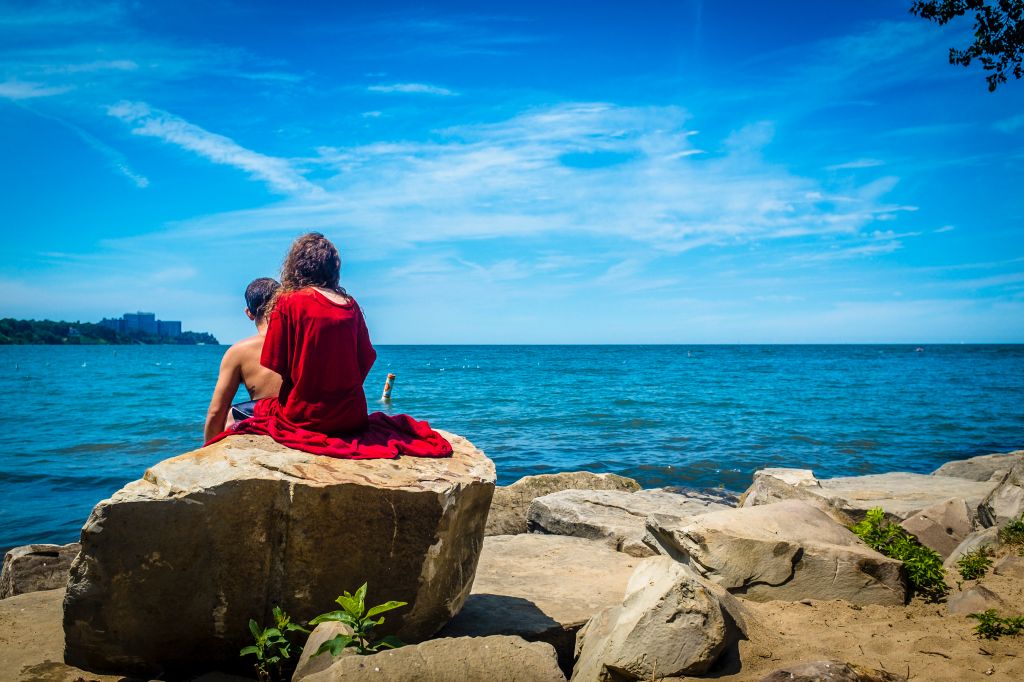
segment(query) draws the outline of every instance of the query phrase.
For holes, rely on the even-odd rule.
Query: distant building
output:
[[[182,323],[178,321],[157,320],[154,313],[138,311],[134,313],[126,313],[119,319],[103,318],[98,324],[114,331],[119,334],[140,336],[138,335],[161,336],[174,338],[182,335]]]
[[[157,332],[159,336],[174,338],[180,336],[182,331],[180,321],[171,321],[157,320]]]

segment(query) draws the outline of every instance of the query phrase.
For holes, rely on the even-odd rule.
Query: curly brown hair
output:
[[[277,300],[284,294],[310,287],[316,287],[330,290],[342,296],[348,297],[346,290],[339,285],[341,261],[337,248],[322,233],[312,232],[298,237],[293,243],[282,265],[280,280],[281,284],[268,308],[272,309]]]

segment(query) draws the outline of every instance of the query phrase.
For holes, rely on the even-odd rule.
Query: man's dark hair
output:
[[[278,282],[272,278],[266,277],[254,279],[247,287],[245,293],[245,298],[247,307],[254,317],[257,322],[261,321],[265,316],[268,304],[280,286]]]

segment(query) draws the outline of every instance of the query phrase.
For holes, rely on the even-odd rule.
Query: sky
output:
[[[746,2],[348,2],[300,3],[216,2],[0,2],[0,316],[91,321],[141,309],[231,342],[252,333],[241,295],[251,278],[276,275],[291,240],[306,231],[323,231],[342,251],[342,283],[364,308],[374,343],[855,343],[1024,342],[1024,82],[1012,80],[989,94],[981,68],[949,65],[948,49],[970,42],[970,18],[941,27],[908,14],[909,0]]]

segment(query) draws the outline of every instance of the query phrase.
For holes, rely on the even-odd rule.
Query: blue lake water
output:
[[[929,472],[947,460],[1024,447],[1024,345],[928,346],[918,353],[913,346],[379,346],[379,359],[365,386],[373,411],[387,372],[398,374],[390,411],[407,413],[468,437],[495,461],[501,485],[527,474],[582,469],[622,473],[650,486],[673,484],[744,489],[756,469],[768,466],[807,466],[823,477],[901,470]],[[205,411],[224,347],[125,346],[113,347],[4,347],[0,347],[0,550],[30,542],[73,542],[93,505],[142,473],[148,465],[199,446]]]

